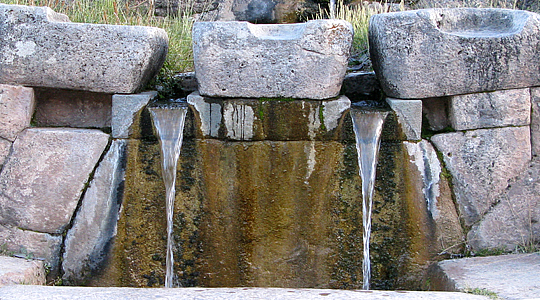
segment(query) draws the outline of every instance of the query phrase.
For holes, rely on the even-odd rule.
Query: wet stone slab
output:
[[[485,291],[504,299],[537,299],[540,294],[540,253],[532,253],[530,254],[517,254],[487,257],[479,257],[459,259],[442,261],[432,267],[431,272],[432,284],[432,288],[436,290],[459,291],[471,290]]]
[[[372,299],[421,299],[462,300],[489,299],[488,297],[461,293],[443,292],[384,291],[335,290],[325,289],[291,289],[269,288],[196,288],[160,289],[125,288],[98,288],[76,287],[18,286],[0,287],[0,297],[5,300],[56,299],[124,299],[200,299],[228,299],[232,300],[255,299],[275,300],[282,299],[298,300],[309,299],[333,299],[337,300]]]

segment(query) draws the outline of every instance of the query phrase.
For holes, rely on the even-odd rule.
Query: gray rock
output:
[[[124,95],[117,94],[112,97],[112,138],[129,138],[132,133],[133,135],[132,125],[136,122],[135,117],[148,103],[151,100],[157,96],[157,91],[151,91],[138,94]]]
[[[459,208],[460,214],[464,220],[466,225],[471,225],[479,220],[490,208],[496,202],[496,198],[507,188],[509,180],[517,176],[527,167],[531,157],[529,126],[524,127],[508,127],[493,129],[483,129],[465,132],[439,134],[432,137],[432,141],[436,147],[443,155],[446,166],[451,173],[454,192]]]
[[[12,146],[12,154],[6,162],[0,174],[0,223],[13,225],[23,229],[51,233],[61,233],[65,227],[69,223],[87,181],[108,142],[108,135],[98,130],[30,128],[22,132]]]
[[[30,122],[33,114],[35,101],[34,98],[34,93],[33,89],[20,86],[15,86],[0,84],[0,137],[13,141],[16,137],[18,133],[30,125]]]
[[[425,201],[425,205],[430,220],[423,221],[428,224],[434,224],[434,228],[427,229],[422,233],[428,236],[430,232],[434,232],[433,238],[435,243],[436,251],[440,253],[458,253],[462,247],[465,238],[453,200],[447,179],[442,174],[442,168],[436,152],[433,146],[427,140],[423,140],[417,143],[403,142],[411,163],[415,165],[421,177],[422,183],[422,190]]]
[[[540,155],[540,88],[530,88],[531,96],[531,131],[532,155]]]
[[[198,88],[198,84],[197,79],[195,75],[195,72],[188,72],[184,73],[181,73],[173,76],[173,77],[178,83],[179,88],[183,91],[187,93],[195,92]]]
[[[65,249],[62,267],[64,271],[63,279],[67,283],[72,284],[76,282],[80,282],[101,266],[108,253],[108,246],[116,233],[116,227],[121,200],[121,191],[124,178],[126,140],[115,140],[97,169],[94,177],[84,196],[82,204],[76,214],[72,228],[68,231],[65,242]]]
[[[436,131],[440,131],[450,126],[450,122],[448,117],[449,105],[449,97],[444,97],[440,98],[430,98],[422,100],[422,110],[423,116],[427,122],[430,130]]]
[[[468,235],[468,243],[473,250],[486,249],[504,249],[511,251],[518,249],[530,249],[540,238],[540,200],[537,193],[540,189],[540,162],[535,159],[526,171],[522,173],[519,177],[511,182],[509,187],[496,199],[497,203],[484,217],[479,223],[474,225]]]
[[[109,93],[132,93],[140,89],[157,73],[164,61],[167,50],[168,37],[164,30],[152,27],[73,23],[64,15],[56,13],[45,7],[34,7],[0,4],[0,30],[2,34],[0,41],[0,82],[5,83],[44,87],[51,87]]]
[[[111,94],[100,93],[59,89],[41,88],[35,88],[36,102],[35,114],[32,120],[34,127],[63,127],[86,128],[111,128]]]
[[[386,101],[395,113],[397,117],[397,121],[401,128],[401,133],[404,137],[405,140],[414,141],[421,140],[422,118],[422,100],[404,100],[400,99],[386,98]]]
[[[489,292],[498,297],[497,299],[536,299],[540,293],[540,286],[537,281],[540,276],[540,254],[536,253],[529,254],[517,254],[487,257],[477,257],[442,261],[438,263],[431,268],[431,290],[462,291],[472,292],[475,291],[482,291]]]
[[[12,144],[11,142],[0,138],[0,170],[5,160],[9,154],[10,149]]]
[[[527,87],[526,89],[505,90],[492,92],[452,96],[450,101],[449,118],[453,128],[456,130],[465,130],[509,126],[515,126],[530,125],[531,106],[530,92]]]
[[[193,30],[193,45],[195,70],[201,95],[216,97],[244,97],[249,98],[272,97],[323,99],[336,97],[339,93],[346,70],[353,32],[352,27],[348,22],[340,20],[317,20],[299,24],[281,24],[257,25],[244,22],[195,22]]]
[[[462,293],[445,292],[401,291],[370,291],[323,289],[264,288],[157,288],[93,287],[30,286],[14,285],[0,288],[0,297],[5,300],[24,300],[35,299],[46,300],[50,299],[59,300],[98,299],[108,299],[112,300],[123,299],[173,299],[184,300],[198,299],[202,300],[209,299],[226,299],[233,300],[256,299],[279,300],[283,299],[292,300],[326,299],[331,300],[382,299],[411,299],[426,300],[430,299],[451,300],[487,300],[489,297]]]
[[[1,245],[4,245],[8,251],[12,252],[16,255],[22,257],[31,257],[36,259],[43,260],[50,265],[52,274],[53,272],[54,274],[59,264],[59,258],[62,241],[62,236],[54,236],[49,234],[23,230],[12,226],[0,225],[0,237]]]
[[[370,49],[374,69],[386,94],[391,97],[406,99],[417,99],[509,89],[522,88],[540,85],[540,73],[535,66],[540,65],[540,54],[537,50],[540,46],[540,39],[538,29],[540,25],[540,16],[531,12],[501,9],[485,9],[457,8],[455,9],[431,9],[374,15],[371,20],[369,29]]]
[[[12,257],[0,256],[0,287],[3,286],[16,284],[37,285],[45,285],[45,270],[42,261],[30,260]]]

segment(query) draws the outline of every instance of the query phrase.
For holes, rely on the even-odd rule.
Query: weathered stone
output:
[[[33,7],[1,4],[0,9],[0,30],[2,34],[0,41],[0,82],[33,86],[72,89],[108,93],[132,93],[140,89],[157,73],[164,61],[167,50],[168,37],[164,30],[150,27],[76,23],[71,23],[65,15],[59,14],[46,7]]]
[[[87,128],[104,128],[111,127],[111,95],[109,94],[80,91],[39,88],[35,88],[36,100],[36,107],[33,121],[34,126],[39,127],[64,127]]]
[[[125,152],[126,140],[115,140],[103,160],[97,168],[94,178],[86,192],[81,206],[77,212],[72,227],[67,233],[62,267],[64,271],[63,279],[67,284],[79,283],[100,267],[107,255],[108,247],[116,233],[116,225],[120,207],[124,176]]]
[[[433,136],[432,141],[440,152],[442,152],[446,166],[451,173],[454,190],[460,213],[464,220],[466,225],[471,225],[479,220],[490,208],[496,202],[496,198],[507,188],[509,180],[517,176],[527,167],[531,157],[529,126],[523,127],[508,127],[493,129],[483,129],[471,131],[442,134]]]
[[[507,90],[483,93],[460,95],[450,97],[449,118],[453,128],[456,130],[465,130],[509,126],[521,126],[530,124],[531,107],[530,92],[528,88],[522,89]]]
[[[478,224],[474,225],[468,235],[468,243],[473,250],[486,249],[505,249],[509,251],[521,248],[524,249],[530,249],[536,242],[540,240],[540,200],[537,193],[540,189],[540,162],[535,159],[526,171],[521,174],[518,178],[510,182],[510,186],[498,197],[496,206],[491,209]]]
[[[422,100],[422,110],[423,116],[427,122],[430,130],[436,131],[440,131],[450,126],[450,122],[448,117],[449,105],[449,100],[447,96],[442,98],[430,98]]]
[[[34,93],[33,89],[20,86],[15,86],[0,84],[0,137],[13,141],[19,132],[30,126],[30,123],[34,109]]]
[[[0,174],[0,223],[13,225],[24,229],[50,233],[61,233],[65,227],[70,221],[89,176],[108,142],[108,135],[96,130],[31,128],[22,132],[12,146],[12,154],[6,162]]]
[[[62,236],[53,236],[49,234],[23,230],[15,227],[0,225],[0,245],[4,245],[7,251],[13,252],[16,255],[22,257],[31,257],[37,259],[43,260],[50,265],[52,273],[56,273],[56,269],[59,263],[59,258],[62,241]]]
[[[531,96],[531,137],[532,155],[540,155],[540,88],[530,88]]]
[[[18,284],[35,285],[45,285],[45,270],[42,261],[30,260],[12,257],[0,256],[0,287],[8,285]]]
[[[398,99],[386,98],[386,101],[392,109],[396,114],[398,123],[401,128],[401,133],[404,137],[405,140],[417,141],[421,139],[422,119],[422,100],[406,100]]]
[[[9,154],[10,149],[12,144],[11,142],[0,138],[0,170],[5,160]]]
[[[519,254],[485,257],[477,257],[442,261],[434,265],[431,271],[431,290],[462,291],[467,292],[480,291],[484,291],[498,297],[498,299],[536,299],[540,293],[540,286],[537,281],[540,275],[540,255],[537,253]]]
[[[119,287],[115,288],[91,287],[31,286],[15,285],[17,286],[7,286],[0,289],[0,296],[6,300],[27,300],[42,299],[46,295],[54,299],[66,299],[79,300],[92,298],[113,300],[128,299],[173,299],[184,300],[198,299],[202,300],[219,299],[239,300],[248,299],[261,299],[276,300],[280,299],[293,300],[328,299],[334,300],[387,299],[391,300],[408,299],[428,300],[432,299],[449,300],[488,300],[489,297],[462,293],[443,292],[405,291],[356,291],[329,289],[305,289],[283,288],[197,288],[163,289],[133,288]]]
[[[195,114],[195,136],[202,138],[223,138],[235,140],[303,140],[340,139],[343,120],[350,105],[350,101],[345,95],[337,99],[320,101],[306,100],[282,101],[269,99],[265,100],[255,99],[229,99],[204,97],[195,92],[187,96],[187,101],[192,107]]]
[[[317,20],[299,24],[256,25],[245,22],[195,22],[193,30],[193,45],[195,69],[201,95],[219,97],[245,97],[249,98],[274,97],[318,99],[326,99],[338,96],[345,73],[353,34],[352,27],[348,22],[340,20]]]
[[[187,93],[195,92],[198,88],[198,84],[197,79],[195,75],[195,72],[185,72],[187,73],[182,73],[178,74],[173,77],[178,83],[178,87],[183,91]]]
[[[486,9],[457,8],[453,9],[431,9],[374,15],[371,20],[369,29],[370,49],[374,69],[386,94],[391,97],[406,99],[417,99],[509,89],[522,88],[540,85],[540,73],[535,66],[540,65],[540,54],[537,50],[540,46],[538,30],[540,23],[540,16],[531,12],[501,9]]]
[[[379,83],[374,72],[359,72],[355,73],[350,73],[345,76],[342,86],[340,94],[346,95],[347,97],[352,98],[359,99],[357,98],[366,99],[377,99],[380,95],[381,92]]]
[[[156,90],[133,95],[113,95],[112,102],[112,138],[129,138],[134,132],[131,127],[136,122],[135,118],[148,103],[151,100],[158,96]]]
[[[430,220],[425,220],[431,228],[427,228],[423,234],[427,235],[431,232],[435,233],[431,238],[435,240],[434,250],[440,253],[458,253],[461,249],[465,238],[453,200],[447,179],[442,174],[442,168],[434,148],[428,141],[424,140],[418,143],[403,142],[410,158],[410,162],[416,166],[420,174],[422,182],[422,190]]]

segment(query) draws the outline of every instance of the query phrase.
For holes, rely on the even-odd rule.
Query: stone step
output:
[[[519,254],[485,257],[479,257],[449,260],[440,262],[432,267],[430,271],[431,286],[434,290],[481,292],[492,296],[496,295],[503,299],[531,299],[540,297],[540,253],[531,253],[529,254]]]
[[[14,257],[0,256],[0,287],[9,285],[20,284],[27,284],[38,285],[45,284],[45,273],[43,261],[32,260],[28,260]]]
[[[456,299],[472,300],[477,299],[490,299],[487,297],[456,292],[429,292],[407,291],[364,291],[317,289],[257,288],[176,288],[170,289],[158,288],[154,289],[142,288],[106,288],[72,287],[30,286],[7,286],[0,289],[0,299],[7,300],[15,299],[19,300],[30,299],[106,299],[110,300],[119,299],[174,299],[178,300],[187,299],[263,299],[267,300],[276,299],[322,299],[326,300],[335,299],[345,299],[349,300],[360,299],[433,299],[445,300]]]

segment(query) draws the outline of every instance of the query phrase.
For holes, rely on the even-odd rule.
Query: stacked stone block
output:
[[[435,135],[424,141],[433,144],[442,157],[445,166],[452,177],[452,189],[461,219],[468,233],[466,243],[474,250],[500,248],[510,250],[536,242],[540,237],[536,219],[540,213],[539,195],[534,195],[536,161],[535,157],[538,137],[537,105],[535,101],[540,80],[540,72],[537,67],[540,61],[538,29],[540,16],[530,12],[500,9],[430,9],[377,15],[372,18],[370,25],[370,48],[374,68],[384,92],[393,99],[388,102],[394,107],[398,102],[402,106],[419,101],[423,112],[417,124],[424,122],[424,128],[416,127],[417,131],[424,130],[423,134]]]
[[[0,245],[4,250],[20,256],[42,260],[37,266],[51,268],[51,278],[57,275],[61,261],[67,281],[93,269],[104,259],[104,249],[114,236],[120,202],[118,198],[123,180],[125,141],[110,139],[109,131],[113,122],[114,135],[127,129],[117,124],[118,115],[127,114],[113,111],[111,93],[131,93],[141,90],[162,66],[168,47],[167,33],[159,28],[71,23],[67,16],[57,13],[46,7],[34,7],[0,4],[0,111]],[[42,273],[35,284],[45,282]],[[64,258],[59,257],[64,247]],[[35,281],[24,279],[28,284]],[[111,116],[117,116],[112,123]]]

